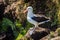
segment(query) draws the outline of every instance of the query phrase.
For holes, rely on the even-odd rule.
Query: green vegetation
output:
[[[58,34],[59,37],[60,35],[60,28],[56,28],[58,29],[56,30]]]
[[[53,38],[54,38],[54,32],[52,30],[50,33],[50,37]]]

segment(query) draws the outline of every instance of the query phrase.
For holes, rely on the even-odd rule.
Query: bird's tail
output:
[[[39,25],[50,21],[51,20],[46,20],[48,21],[39,22]]]

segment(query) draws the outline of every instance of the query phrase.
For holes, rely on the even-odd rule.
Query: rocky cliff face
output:
[[[36,27],[36,28],[35,27],[31,29],[28,30],[27,34],[25,35],[26,38],[32,38],[33,40],[39,40],[44,37],[48,35],[50,31],[48,29],[42,28],[41,27]],[[33,31],[32,34],[31,31]],[[34,29],[35,28],[35,29]],[[34,30],[34,31],[33,30]],[[31,33],[31,34],[30,34]]]

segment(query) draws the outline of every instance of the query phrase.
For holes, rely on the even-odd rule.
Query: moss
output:
[[[56,32],[58,33],[58,36],[60,36],[60,28],[57,28]]]
[[[54,32],[52,30],[50,33],[50,37],[53,38],[54,38]]]

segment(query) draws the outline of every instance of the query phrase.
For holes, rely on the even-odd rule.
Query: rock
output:
[[[52,40],[60,40],[60,36],[56,37],[51,39]]]
[[[30,28],[26,34],[25,37],[28,38],[32,38],[34,40],[38,40],[44,37],[49,34],[50,31],[47,29],[39,27],[34,28],[36,27],[32,28]]]
[[[1,32],[0,35],[0,40],[4,39],[6,36],[5,32]]]
[[[50,35],[48,35],[46,36],[39,40],[49,40],[50,39]]]
[[[12,28],[9,26],[8,27],[6,33],[6,37],[1,40],[14,40],[14,37]]]

